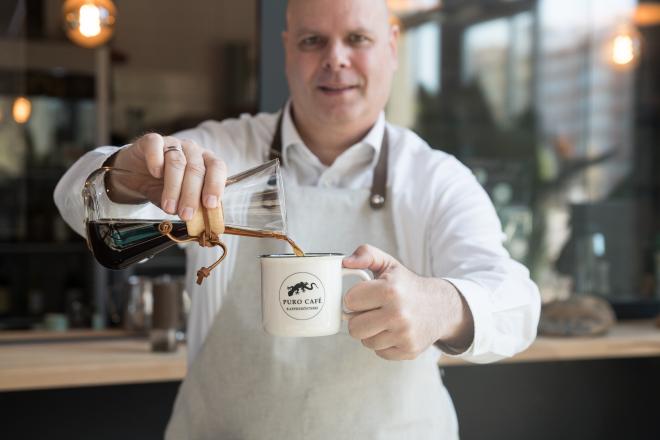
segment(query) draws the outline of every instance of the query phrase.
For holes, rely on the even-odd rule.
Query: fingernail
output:
[[[162,169],[161,167],[153,167],[151,170],[151,174],[156,178],[160,178],[161,177]]]
[[[218,205],[218,200],[216,196],[212,195],[209,195],[205,197],[205,206],[212,209],[217,207]]]
[[[169,213],[172,214],[176,212],[176,202],[172,199],[166,199],[163,205],[164,212],[165,211]]]
[[[187,221],[191,219],[192,219],[193,213],[193,209],[189,207],[185,207],[182,211],[180,216],[183,220]]]

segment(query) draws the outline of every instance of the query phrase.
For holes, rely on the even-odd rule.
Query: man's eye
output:
[[[321,38],[317,36],[312,36],[304,38],[300,42],[300,46],[304,48],[307,47],[313,47],[317,46],[321,44]]]
[[[367,43],[370,40],[367,36],[359,34],[351,34],[348,39],[350,43],[351,44],[358,45]]]

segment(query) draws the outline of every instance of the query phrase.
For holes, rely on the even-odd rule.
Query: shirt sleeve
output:
[[[66,172],[61,178],[56,186],[54,193],[54,201],[62,217],[65,221],[75,232],[84,237],[86,236],[84,224],[85,213],[82,192],[87,177],[95,170],[101,167],[105,160],[119,149],[119,147],[105,146],[96,149],[87,153],[78,159]]]
[[[455,356],[476,363],[486,363],[512,356],[528,347],[535,339],[540,312],[540,296],[536,284],[530,279],[529,272],[524,266],[511,258],[503,245],[504,234],[494,208],[488,196],[468,169],[454,160],[452,176],[442,187],[432,211],[432,225],[429,233],[433,276],[444,278],[455,286],[466,300],[474,319],[474,339],[472,345],[464,352]]]

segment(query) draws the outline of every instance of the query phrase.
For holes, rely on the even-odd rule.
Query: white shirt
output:
[[[382,144],[385,122],[385,114],[381,113],[374,126],[360,142],[354,145],[338,157],[331,166],[324,165],[307,147],[302,140],[290,116],[290,107],[287,103],[282,123],[282,159],[287,165],[284,169],[288,177],[293,179],[300,185],[345,188],[370,188],[372,176],[370,169],[375,167]]]
[[[451,155],[432,149],[412,131],[386,123],[382,114],[365,138],[342,153],[331,166],[324,166],[302,142],[287,110],[283,119],[282,140],[285,179],[294,179],[298,184],[345,188],[370,188],[385,127],[389,135],[388,201],[393,208],[399,261],[419,275],[443,278],[449,281],[461,292],[470,308],[474,321],[474,341],[468,350],[457,356],[472,362],[490,362],[513,355],[527,348],[535,338],[540,311],[540,295],[526,268],[512,259],[502,245],[504,234],[490,199],[469,170]],[[260,114],[221,121],[208,121],[174,136],[190,139],[213,151],[227,163],[230,175],[267,161],[278,114]],[[99,167],[118,147],[100,147],[80,158],[61,179],[56,188],[54,198],[62,216],[73,229],[84,236],[84,214],[81,193],[86,176]],[[209,296],[203,307],[192,307],[188,329],[189,361],[195,358],[221,304],[217,292],[225,287],[234,267],[229,258],[218,267],[224,272],[197,288],[201,295]],[[195,271],[212,258],[199,252],[188,252],[188,285],[192,288]]]

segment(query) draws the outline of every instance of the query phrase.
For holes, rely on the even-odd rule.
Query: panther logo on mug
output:
[[[323,308],[325,301],[325,289],[319,278],[310,273],[304,272],[299,272],[288,276],[281,285],[279,292],[281,306],[286,315],[297,320],[307,320],[316,316]]]
[[[316,286],[317,288],[316,283],[312,282],[311,285],[308,283],[304,282],[300,282],[292,286],[287,286],[288,295],[291,296],[295,294],[299,294],[301,291],[303,292],[307,290],[313,290]]]

